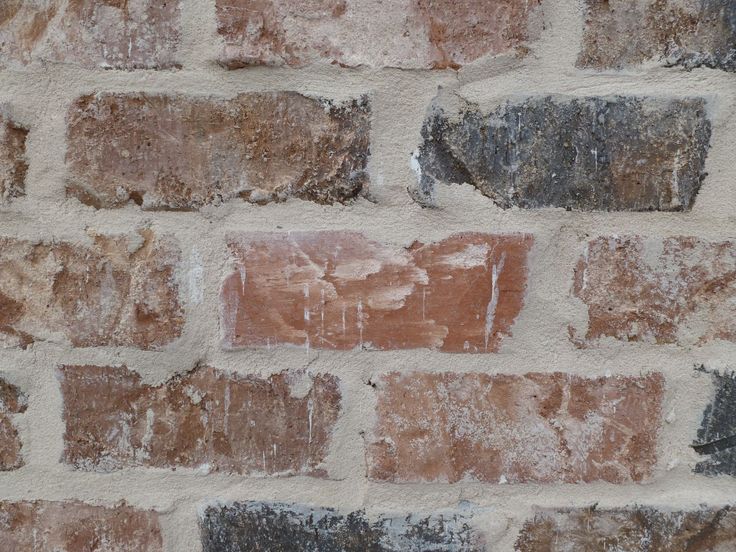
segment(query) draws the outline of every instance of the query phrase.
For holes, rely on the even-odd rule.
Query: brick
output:
[[[363,510],[342,514],[332,509],[293,504],[248,502],[206,507],[200,520],[203,552],[220,552],[242,550],[348,552],[430,551],[455,552],[481,552],[486,550],[481,537],[468,525],[469,518],[456,513],[428,515],[412,514],[401,516],[380,516],[376,519],[368,518]]]
[[[589,242],[575,269],[573,295],[581,300],[587,308],[588,318],[587,331],[571,327],[571,336],[583,347],[599,338],[610,337],[623,341],[668,344],[698,345],[717,339],[736,342],[736,321],[733,315],[733,301],[736,294],[736,249],[732,241],[712,242],[692,237],[648,238],[637,236],[598,237]]]
[[[8,238],[0,238],[0,345],[26,347],[38,340],[71,343],[74,347],[129,346],[144,349],[159,349],[180,336],[184,322],[184,314],[179,302],[174,270],[179,260],[179,251],[170,240],[156,238],[151,230],[143,230],[131,237],[94,236],[90,246],[67,242],[48,242],[36,243]]]
[[[380,244],[354,232],[292,232],[288,233],[248,233],[230,236],[229,244],[235,267],[222,286],[222,323],[225,347],[268,347],[286,344],[326,349],[346,350],[360,348],[381,350],[427,348],[453,352],[496,352],[504,336],[510,335],[512,325],[523,304],[527,273],[527,255],[534,239],[528,235],[494,235],[474,233],[457,234],[441,241],[427,244],[416,242],[405,248]]]
[[[289,92],[243,93],[232,99],[155,95],[139,93],[100,94],[81,97],[71,107],[67,117],[67,164],[69,171],[67,194],[97,208],[119,208],[131,201],[149,210],[192,210],[238,198],[258,204],[285,200],[292,197],[324,204],[343,203],[366,193],[369,181],[367,170],[370,144],[370,108],[366,98],[339,103]]]
[[[697,433],[697,438],[692,446],[696,453],[704,457],[694,468],[694,472],[704,474],[709,476],[724,475],[736,476],[736,429],[736,374],[729,372],[720,373],[716,371],[708,372],[702,365],[698,370],[709,374],[713,384],[714,390],[713,400],[706,406],[702,416],[701,426]]]
[[[78,469],[90,471],[107,471],[136,466],[164,468],[195,468],[213,472],[326,476],[322,466],[340,410],[341,395],[338,380],[329,374],[311,377],[308,391],[300,392],[286,372],[266,378],[226,373],[209,367],[201,367],[157,385],[145,385],[138,374],[125,368],[93,366],[66,366],[59,369],[66,427],[64,461]]]
[[[576,509],[545,510],[538,513],[534,519],[526,522],[514,548],[519,552],[561,552],[576,551],[679,552],[700,551],[725,552],[736,548],[736,515],[729,506],[721,508],[704,508],[688,511],[659,510],[648,507],[635,507],[611,509],[599,509],[595,507]]]
[[[179,18],[180,0],[37,0],[4,0],[0,10],[0,66],[19,67],[35,62],[67,63],[89,68],[126,69],[168,69],[178,66],[175,55],[179,40]]]
[[[487,113],[474,104],[463,100],[460,107],[444,107],[438,101],[430,110],[422,130],[422,142],[416,154],[415,165],[419,178],[415,199],[429,206],[435,203],[436,187],[441,184],[470,184],[502,208],[518,207],[529,209],[553,207],[585,211],[690,211],[705,176],[704,167],[710,141],[711,128],[702,99],[662,99],[620,96],[576,98],[547,96],[530,98],[516,103],[508,102]]]
[[[406,69],[456,69],[486,55],[499,54],[516,50],[524,54],[526,43],[538,37],[538,26],[531,21],[539,17],[538,0],[497,0],[491,3],[480,0],[457,2],[450,0],[394,0],[388,3],[378,0],[217,0],[218,31],[225,43],[220,62],[230,69],[258,65],[302,67],[314,63],[338,64],[345,67],[398,67]]]
[[[367,450],[368,475],[371,480],[397,483],[474,481],[497,483],[572,483],[600,481],[615,483],[639,482],[649,477],[656,462],[656,442],[660,423],[664,378],[658,373],[637,377],[613,377],[589,379],[560,373],[530,373],[523,376],[445,373],[393,372],[371,383],[378,389],[377,419]]]
[[[21,452],[22,443],[17,430],[13,422],[13,415],[25,412],[27,407],[27,398],[17,387],[9,383],[0,377],[0,472],[13,470],[23,466],[24,462]]]
[[[620,69],[640,64],[651,60],[670,66],[681,66],[689,70],[696,67],[707,67],[732,72],[736,71],[736,4],[730,0],[586,0],[587,12],[581,51],[577,63],[579,67],[601,69]]]
[[[0,502],[0,549],[9,552],[33,551],[40,552],[164,552],[158,516],[155,512],[135,509],[123,503],[113,507],[94,506],[75,501],[54,502],[44,501]]]
[[[25,156],[28,129],[21,126],[0,112],[0,205],[6,204],[14,198],[25,195],[25,179],[28,168]]]

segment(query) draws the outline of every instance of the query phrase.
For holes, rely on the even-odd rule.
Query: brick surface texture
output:
[[[736,0],[0,0],[0,552],[731,552],[736,550],[736,106]]]

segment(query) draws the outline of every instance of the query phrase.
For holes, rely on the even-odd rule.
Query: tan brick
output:
[[[729,552],[736,549],[736,513],[728,506],[721,508],[701,508],[697,510],[683,511],[638,507],[605,510],[596,507],[575,509],[547,510],[539,512],[534,519],[526,522],[516,543],[515,549],[519,552],[564,552],[575,551],[596,552],[619,551],[642,552]]]
[[[0,5],[0,66],[22,66],[35,61],[74,64],[89,68],[99,67],[118,69],[163,69],[177,66],[175,51],[179,42],[179,0],[4,0]]]
[[[178,300],[178,287],[174,279],[174,271],[179,258],[179,250],[167,239],[156,239],[151,230],[143,230],[134,238],[95,236],[91,246],[62,242],[36,243],[8,238],[0,238],[0,344],[26,347],[38,339],[69,343],[76,347],[113,346],[129,346],[144,349],[159,349],[181,335],[185,316]]]
[[[736,248],[732,241],[712,242],[691,237],[674,237],[665,239],[630,236],[626,237],[600,237],[589,242],[575,269],[573,295],[584,302],[588,313],[587,329],[570,327],[572,338],[582,346],[604,336],[632,342],[700,344],[716,339],[736,341],[736,322],[733,303],[736,296]]]
[[[0,205],[9,202],[12,198],[25,195],[25,179],[28,168],[25,155],[28,130],[16,123],[0,111]]]
[[[162,537],[157,514],[152,511],[138,510],[124,504],[113,507],[94,506],[75,501],[56,502],[36,501],[32,502],[0,502],[0,551],[13,552],[163,552]]]
[[[4,380],[0,376],[0,472],[13,470],[21,467],[24,463],[21,452],[22,444],[17,430],[13,422],[13,415],[25,412],[27,405],[27,399],[20,389]]]
[[[67,119],[67,161],[69,172],[67,192],[84,203],[99,208],[119,208],[132,201],[150,210],[193,210],[239,197],[254,204],[281,201],[292,197],[328,204],[348,201],[365,192],[368,186],[367,161],[369,153],[370,109],[366,98],[339,104],[290,92],[243,93],[230,100],[139,94],[107,94],[83,96],[71,107]]]
[[[488,54],[498,54],[517,49],[523,52],[524,44],[538,35],[529,20],[539,4],[539,0],[497,0],[493,2],[474,0],[459,2],[452,0],[253,0],[217,0],[218,31],[226,43],[219,61],[227,67],[236,68],[252,65],[268,65],[301,67],[313,63],[328,63],[348,66],[399,67],[409,69],[434,68],[457,68]]]
[[[189,373],[175,377],[159,385],[145,385],[138,374],[125,368],[90,366],[66,366],[58,370],[64,401],[64,419],[66,424],[64,461],[82,470],[108,471],[133,466],[168,468],[193,468],[243,474],[326,475],[322,465],[328,451],[332,432],[339,414],[341,397],[338,379],[328,375],[316,375],[305,393],[300,392],[287,372],[264,378],[226,373],[207,367],[200,367]]]
[[[531,373],[523,376],[507,375],[408,372],[388,374],[373,382],[378,394],[377,421],[367,451],[368,475],[371,480],[400,483],[413,482],[454,482],[465,480],[486,482],[535,483],[604,481],[614,483],[638,482],[649,476],[656,461],[656,445],[664,383],[660,373],[637,377],[614,377],[590,379],[559,373]]]
[[[600,69],[619,69],[653,60],[669,65],[681,65],[688,69],[702,66],[736,72],[736,3],[730,0],[586,0],[587,12],[581,52],[578,59],[578,66]]]
[[[493,235],[474,233],[458,234],[439,242],[426,244],[416,242],[405,248],[380,244],[354,232],[293,232],[289,233],[255,233],[236,235],[230,238],[230,247],[236,267],[224,283],[222,293],[222,323],[225,347],[268,347],[287,344],[326,349],[372,348],[377,350],[427,348],[456,352],[495,352],[504,336],[511,334],[511,327],[523,304],[527,274],[527,256],[533,240],[530,235]]]

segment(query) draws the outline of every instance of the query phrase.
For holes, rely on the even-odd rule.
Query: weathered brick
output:
[[[377,519],[370,519],[361,510],[342,515],[332,509],[289,504],[250,502],[206,507],[200,522],[203,552],[225,552],[245,550],[347,552],[392,552],[396,551],[479,552],[486,550],[483,540],[468,524],[469,518],[456,513],[429,515],[412,514],[394,517],[381,516]]]
[[[35,61],[74,64],[89,68],[99,67],[115,69],[162,69],[176,67],[175,52],[179,42],[179,0],[4,0],[0,6],[0,66],[21,66]]]
[[[369,180],[366,168],[370,144],[370,108],[366,98],[338,104],[324,99],[307,97],[293,92],[243,93],[230,100],[142,94],[102,94],[80,97],[70,109],[67,119],[67,162],[69,173],[67,192],[84,203],[99,208],[123,208],[130,200],[150,210],[193,210],[239,197],[254,204],[281,201],[293,197],[328,204],[348,201],[366,192]]]
[[[510,329],[523,304],[527,273],[527,256],[533,240],[530,235],[494,235],[474,233],[457,234],[439,242],[424,244],[417,241],[405,248],[382,245],[354,232],[291,232],[287,233],[252,233],[235,235],[228,240],[236,267],[224,283],[222,293],[222,323],[225,347],[268,347],[287,344],[326,349],[372,348],[377,350],[427,348],[456,352],[496,352],[504,335],[510,335]]]
[[[651,60],[660,61],[667,65],[679,65],[689,69],[703,66],[732,72],[736,71],[736,4],[731,0],[586,0],[587,12],[581,52],[578,59],[578,66],[600,69],[619,69]]]
[[[423,141],[416,154],[415,165],[420,179],[415,198],[426,205],[434,205],[437,184],[466,183],[476,188],[502,208],[518,207],[527,208],[558,207],[577,210],[630,211],[667,211],[690,210],[705,176],[704,167],[710,140],[711,128],[702,99],[661,99],[615,96],[579,98],[533,97],[518,103],[508,102],[485,114],[476,104],[463,101],[461,106],[446,109],[438,103],[432,107],[422,130]]]
[[[299,392],[286,372],[265,378],[225,373],[208,367],[201,367],[157,385],[145,385],[138,374],[125,368],[90,366],[66,366],[59,369],[64,405],[64,419],[66,424],[64,461],[82,470],[108,471],[134,466],[169,468],[193,468],[232,473],[291,474],[326,476],[322,464],[328,452],[332,431],[339,416],[341,397],[338,378],[328,375],[318,375],[312,378],[308,392]]]
[[[588,314],[587,330],[580,331],[571,327],[572,338],[582,346],[600,337],[612,337],[619,340],[665,344],[701,344],[714,339],[736,341],[736,321],[733,303],[736,296],[736,248],[732,241],[712,242],[692,237],[653,238],[612,236],[600,237],[589,242],[575,269],[573,294],[585,303]]]
[[[450,0],[395,0],[388,3],[375,0],[217,0],[218,30],[226,43],[219,62],[230,68],[238,68],[253,65],[270,65],[299,67],[318,62],[348,66],[397,67],[409,69],[434,68],[458,68],[488,54],[499,54],[517,49],[523,52],[525,43],[537,36],[536,26],[529,23],[538,8],[539,0],[497,0],[491,3],[480,0],[457,2]]]
[[[24,464],[21,452],[22,444],[16,428],[13,422],[13,415],[25,412],[27,405],[26,396],[15,386],[0,378],[0,471],[9,471],[19,468]]]
[[[162,537],[157,514],[152,511],[139,510],[123,504],[112,507],[94,506],[75,501],[54,502],[42,501],[27,502],[0,502],[0,550],[13,552],[163,552]]]
[[[696,441],[692,446],[698,454],[705,456],[704,460],[696,464],[694,472],[709,475],[727,475],[736,476],[736,430],[736,375],[732,372],[720,373],[714,370],[710,375],[715,389],[713,401],[708,404],[703,413],[703,417]],[[705,368],[701,366],[700,371],[706,372]]]
[[[523,376],[507,375],[408,372],[388,374],[373,382],[378,394],[377,419],[367,451],[368,474],[371,480],[395,482],[455,482],[463,480],[517,483],[585,482],[604,481],[615,483],[637,482],[649,477],[656,462],[656,445],[664,383],[661,374],[633,377],[611,377],[590,379],[559,373],[531,373]]]
[[[25,155],[28,130],[16,123],[0,111],[0,205],[5,204],[13,198],[25,195],[25,179],[28,168]]]
[[[142,230],[132,238],[95,236],[91,246],[65,242],[50,242],[36,243],[8,238],[0,238],[0,344],[25,347],[37,340],[69,342],[75,347],[114,346],[130,346],[145,349],[158,349],[180,336],[184,322],[174,271],[179,258],[179,251],[170,241],[156,238],[151,230]]]
[[[574,551],[597,552],[619,551],[634,552],[689,552],[693,551],[726,552],[736,549],[736,514],[727,506],[719,509],[704,508],[688,511],[659,510],[647,507],[635,507],[605,510],[596,508],[548,510],[539,512],[534,519],[526,522],[516,543],[515,549],[519,552],[570,552]]]

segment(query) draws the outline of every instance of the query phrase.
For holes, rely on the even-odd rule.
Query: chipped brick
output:
[[[369,180],[366,168],[370,145],[370,109],[366,98],[338,104],[327,100],[311,98],[292,92],[243,93],[230,100],[142,94],[101,94],[81,97],[71,108],[67,118],[67,163],[70,173],[66,192],[86,204],[99,208],[119,208],[131,201],[149,210],[192,210],[237,198],[258,204],[285,200],[292,197],[324,204],[343,203],[366,193]]]
[[[463,480],[487,482],[534,483],[607,481],[613,483],[639,482],[649,477],[656,462],[656,444],[660,421],[664,379],[659,373],[638,377],[613,377],[589,379],[561,373],[531,373],[524,376],[444,373],[393,372],[374,381],[378,395],[377,420],[367,451],[368,475],[371,480],[399,483],[416,482],[455,482]]]
[[[11,552],[33,551],[40,552],[163,552],[162,537],[157,514],[152,511],[138,510],[124,504],[113,507],[94,506],[75,501],[56,502],[36,501],[32,502],[0,502],[0,550]]]
[[[504,209],[512,207],[529,208],[557,207],[585,211],[674,211],[691,209],[705,175],[704,167],[710,140],[711,129],[703,99],[660,99],[616,96],[612,97],[566,98],[536,97],[517,103],[508,102],[485,114],[477,105],[463,101],[459,108],[445,108],[437,103],[430,111],[422,131],[422,143],[417,153],[419,181],[415,197],[421,204],[434,205],[436,186],[450,183],[471,185]]]
[[[8,346],[27,346],[38,340],[71,343],[74,347],[129,346],[144,349],[158,349],[180,336],[185,321],[178,297],[178,288],[174,278],[175,267],[179,260],[179,251],[170,241],[156,238],[150,230],[142,230],[135,238],[95,236],[91,246],[62,242],[33,243],[9,238],[0,238],[0,342]]]
[[[23,466],[24,462],[21,452],[22,443],[17,430],[13,422],[13,415],[25,412],[27,407],[27,398],[17,387],[0,378],[0,472],[13,470]]]
[[[342,515],[333,509],[289,504],[251,502],[207,507],[200,520],[201,533],[204,552],[220,552],[242,550],[296,551],[317,550],[321,552],[382,552],[420,550],[424,552],[480,552],[485,550],[482,539],[468,524],[469,518],[456,513],[429,515],[412,514],[399,517],[381,516],[376,519],[369,519],[362,510]]]
[[[586,0],[587,12],[581,52],[577,63],[580,67],[600,69],[620,69],[652,60],[668,65],[679,65],[687,69],[706,67],[732,72],[736,71],[736,3],[730,0]]]
[[[207,367],[201,367],[157,385],[145,385],[138,374],[125,368],[93,366],[66,366],[59,370],[64,403],[64,419],[66,424],[64,461],[82,470],[108,471],[135,466],[166,468],[193,468],[243,474],[325,475],[322,464],[328,452],[332,432],[339,414],[341,397],[338,379],[329,375],[313,376],[308,392],[298,394],[286,372],[266,378],[229,374]]]
[[[454,352],[497,352],[503,337],[511,334],[511,327],[522,306],[526,286],[527,256],[533,242],[530,235],[493,235],[474,233],[458,234],[438,242],[426,244],[416,242],[405,248],[382,245],[354,232],[241,233],[230,238],[230,248],[236,267],[224,283],[222,293],[222,321],[225,347],[269,347],[286,344],[328,349],[370,348],[379,350],[425,348]]]
[[[721,508],[703,508],[691,511],[658,510],[650,507],[635,507],[605,510],[596,508],[545,510],[538,513],[534,519],[526,522],[515,545],[517,552],[619,551],[636,552],[655,552],[726,551],[736,549],[736,516],[729,506]]]
[[[8,117],[0,113],[0,205],[4,204],[16,197],[25,195],[25,179],[28,168],[25,155],[28,130],[14,122]]]
[[[736,342],[736,321],[733,315],[733,299],[736,294],[736,249],[732,241],[712,242],[692,237],[650,238],[635,236],[600,237],[589,242],[575,269],[573,294],[585,304],[588,314],[587,330],[570,327],[573,339],[584,346],[599,338],[610,337],[623,341],[665,344],[700,344],[717,339]]]
[[[694,472],[711,476],[718,475],[727,475],[736,476],[736,430],[736,375],[732,372],[721,373],[714,371],[709,374],[715,387],[713,400],[706,406],[696,440],[692,445],[695,451],[705,458],[696,464]],[[707,371],[701,366],[700,371]]]
[[[522,48],[539,33],[531,22],[540,1],[498,0],[490,3],[479,0],[456,2],[449,0],[402,0],[386,5],[380,0],[217,0],[218,32],[226,43],[219,62],[230,68],[263,65],[300,67],[314,63],[327,63],[345,66],[398,67],[407,69],[458,68],[483,56],[503,53]]]
[[[114,69],[165,69],[177,67],[175,52],[179,42],[179,12],[180,0],[40,0],[3,0],[0,10],[0,66],[21,66],[34,62],[68,63],[90,68],[100,67]]]

